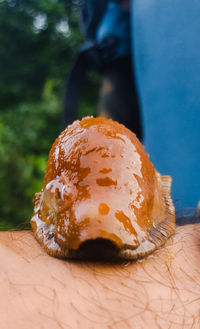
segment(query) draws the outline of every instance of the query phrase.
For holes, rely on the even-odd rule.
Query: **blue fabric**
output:
[[[100,44],[104,42],[107,38],[112,37],[116,38],[118,41],[117,45],[115,48],[114,54],[112,59],[115,58],[126,55],[128,55],[131,53],[130,38],[130,17],[129,13],[124,10],[116,3],[110,1],[108,4],[107,9],[101,21],[97,30],[96,37],[97,43]]]
[[[172,192],[176,208],[195,207],[200,199],[200,43],[199,39],[200,27],[200,0],[190,0],[132,0],[132,35],[133,57],[142,109],[145,132],[145,141],[146,149],[157,170],[164,174],[170,174],[173,179]]]
[[[109,0],[100,0],[102,1],[96,0],[85,0],[81,8],[80,23],[80,27],[85,37],[86,41],[92,43],[96,42],[96,32],[100,21],[105,13]]]

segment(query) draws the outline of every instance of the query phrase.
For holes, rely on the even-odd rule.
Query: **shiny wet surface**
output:
[[[44,185],[49,181],[53,181],[52,188],[52,192],[62,195],[61,202],[62,206],[58,207],[59,218],[58,219],[58,231],[60,236],[66,237],[68,246],[74,249],[78,248],[80,242],[90,235],[93,239],[99,236],[105,237],[105,230],[107,235],[115,234],[115,243],[121,248],[124,243],[131,245],[138,245],[138,234],[144,238],[146,237],[142,230],[150,224],[150,221],[146,214],[142,216],[138,223],[137,213],[141,208],[152,207],[151,203],[153,199],[154,177],[154,169],[143,149],[142,145],[138,143],[133,134],[127,134],[126,129],[121,126],[115,126],[111,120],[89,118],[73,125],[60,136],[55,143],[51,151],[50,158],[47,168]],[[148,170],[148,175],[150,182],[143,180],[144,170]],[[69,190],[71,184],[71,190],[64,191],[67,182],[69,182]],[[66,213],[68,213],[69,219],[67,219]],[[62,237],[59,243],[63,243]],[[142,166],[145,161],[146,166]],[[55,177],[59,177],[56,182]]]
[[[56,250],[58,245],[62,248],[75,250],[79,249],[80,244],[87,240],[92,240],[100,238],[108,240],[121,250],[125,247],[130,248],[136,248],[147,240],[150,231],[166,218],[166,207],[163,197],[161,177],[156,172],[144,148],[134,134],[122,125],[109,119],[88,117],[75,122],[64,131],[55,141],[50,152],[41,197],[34,216],[32,220],[34,229],[39,232],[39,241],[45,240],[49,248]]]

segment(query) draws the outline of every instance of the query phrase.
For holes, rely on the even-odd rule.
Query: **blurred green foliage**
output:
[[[64,88],[66,77],[71,61],[74,56],[81,41],[81,37],[78,25],[78,12],[76,7],[67,5],[66,1],[46,0],[0,0],[0,127],[0,229],[6,229],[19,227],[24,228],[28,227],[33,208],[31,201],[35,193],[41,189],[48,153],[54,140],[60,132],[60,115]],[[84,93],[84,99],[81,104],[80,111],[80,116],[93,113],[97,90],[98,78],[89,76],[89,88]]]

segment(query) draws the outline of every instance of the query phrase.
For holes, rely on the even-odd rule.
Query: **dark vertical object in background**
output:
[[[63,129],[77,118],[78,108],[81,95],[81,91],[84,84],[86,71],[91,70],[98,70],[102,75],[102,85],[99,104],[99,115],[105,115],[114,119],[125,125],[134,132],[141,141],[142,139],[142,130],[140,110],[136,90],[131,59],[130,24],[130,14],[129,10],[124,8],[125,2],[129,5],[129,0],[125,1],[111,1],[105,0],[100,3],[98,0],[85,0],[81,13],[81,28],[85,37],[85,41],[76,59],[69,75],[65,93],[65,97],[63,109],[62,124]],[[112,87],[110,92],[107,88],[108,84]]]
[[[80,13],[80,27],[83,34],[85,38],[85,41],[76,57],[71,66],[71,69],[67,77],[66,85],[64,93],[64,97],[63,108],[61,119],[61,128],[65,130],[65,127],[73,122],[77,118],[78,112],[78,107],[80,102],[81,94],[84,84],[87,71],[92,68],[98,70],[101,64],[100,63],[99,53],[96,44],[96,31],[100,21],[106,9],[107,4],[109,0],[85,0],[81,8]]]
[[[157,170],[163,174],[169,174],[173,177],[172,193],[176,209],[187,207],[196,207],[200,196],[200,55],[200,44],[199,40],[200,24],[200,0],[167,0],[163,1],[147,0],[132,0],[132,32],[134,52],[134,62],[143,114],[145,134],[145,143],[146,149],[150,154],[151,161],[155,164]]]
[[[81,53],[78,53],[73,63],[72,62],[71,70],[68,75],[65,90],[63,105],[63,109],[61,119],[61,129],[63,130],[65,129],[67,125],[71,124],[73,121],[77,119],[78,109],[79,104],[82,90],[84,85],[86,72],[88,68],[88,66],[87,59],[85,54],[80,52]]]
[[[102,1],[96,0],[84,0],[83,5],[81,11],[80,22],[80,26],[83,33],[85,37],[85,41],[95,42],[96,40],[96,32],[101,19],[104,14],[109,0],[100,0]]]
[[[125,56],[114,60],[105,67],[104,71],[99,103],[99,114],[107,117],[111,117],[112,119],[124,124],[128,128],[134,132],[138,138],[142,141],[143,134],[142,133],[142,129],[140,109],[136,92],[135,83],[132,69],[131,56]]]
[[[103,77],[100,99],[99,110],[99,114],[104,113],[106,116],[118,121],[126,126],[134,132],[141,141],[142,139],[142,127],[139,103],[135,85],[135,81],[131,57],[131,40],[130,21],[129,0],[123,1],[116,1],[116,3],[109,1],[107,8],[97,30],[97,38],[98,44],[102,44],[109,38],[115,38],[117,44],[113,48],[114,51],[110,53],[102,69]],[[106,59],[107,48],[105,49],[103,54]]]

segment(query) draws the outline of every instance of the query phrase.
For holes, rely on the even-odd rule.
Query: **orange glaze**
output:
[[[162,176],[156,172],[145,151],[143,146],[131,131],[111,119],[87,117],[79,121],[75,121],[72,125],[67,127],[55,141],[50,152],[42,190],[35,202],[35,208],[31,223],[35,236],[51,255],[55,255],[59,257],[69,257],[70,250],[76,251],[82,243],[88,240],[100,238],[110,240],[118,249],[122,257],[135,259],[151,252],[159,245],[158,240],[164,240],[174,231],[174,211],[173,204],[168,193],[170,189],[170,177]]]

